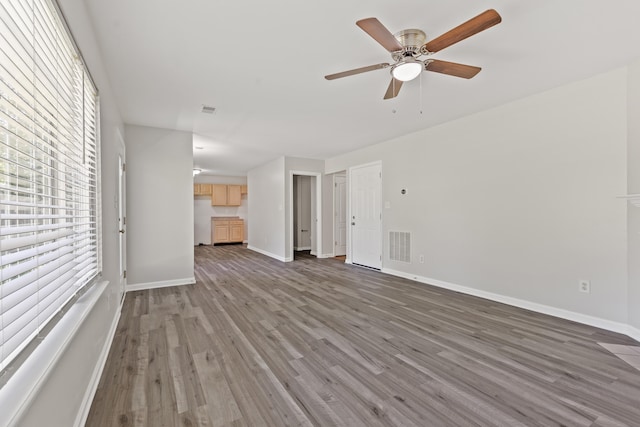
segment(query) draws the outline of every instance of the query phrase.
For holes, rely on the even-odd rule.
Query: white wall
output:
[[[124,158],[124,149],[119,136],[124,134],[124,127],[109,84],[109,80],[99,54],[99,50],[84,3],[80,0],[58,0],[60,5],[86,61],[100,93],[102,197],[103,234],[102,238],[103,276],[110,283],[98,297],[97,301],[62,354],[60,359],[46,378],[42,378],[41,387],[33,390],[34,395],[23,417],[15,425],[26,426],[73,426],[90,407],[93,390],[99,377],[102,362],[111,339],[111,334],[118,318],[121,292],[118,281],[118,239],[117,216],[114,203],[117,189],[117,160],[120,153]],[[6,414],[9,408],[5,407],[1,411]]]
[[[312,159],[288,157],[282,157],[252,170],[248,174],[248,186],[249,190],[248,199],[250,224],[248,244],[249,248],[273,257],[282,261],[289,261],[293,259],[293,208],[291,194],[293,186],[293,177],[292,172],[299,172],[318,173],[321,181],[325,161]]]
[[[127,125],[125,129],[127,148],[127,243],[128,289],[194,283],[194,226],[192,137],[191,133],[147,127]]]
[[[627,82],[626,68],[558,88],[449,123],[327,160],[325,172],[329,173],[377,160],[382,160],[383,200],[390,203],[390,209],[383,209],[384,267],[407,275],[455,285],[626,324],[628,320],[627,285],[626,206],[615,197],[626,192]],[[389,230],[412,232],[412,264],[393,262],[388,259],[387,238]],[[591,280],[591,294],[577,292],[579,279]],[[419,254],[426,256],[424,265],[417,262]],[[399,194],[402,188],[409,189],[406,195]]]
[[[632,194],[640,194],[640,120],[637,120],[640,116],[640,59],[629,66],[628,111],[628,134],[627,167],[628,172],[627,185],[627,193]],[[628,205],[628,235],[629,295],[628,300],[629,324],[636,329],[635,337],[640,340],[640,208]]]
[[[242,195],[241,206],[211,206],[211,196],[198,196],[194,197],[194,244],[211,244],[211,217],[216,216],[237,216],[244,219],[244,231],[245,241],[247,240],[248,232],[248,210],[247,195]],[[204,175],[200,174],[194,178],[194,183],[236,184],[243,185],[247,183],[246,177]]]
[[[248,172],[247,180],[248,190],[248,215],[250,219],[248,231],[248,248],[278,259],[284,261],[286,256],[285,251],[285,157],[281,157]]]

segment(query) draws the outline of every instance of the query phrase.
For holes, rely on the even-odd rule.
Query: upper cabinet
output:
[[[247,194],[247,185],[223,184],[194,184],[194,196],[207,196],[211,197],[211,206],[240,206],[241,202],[242,196]]]
[[[227,192],[227,185],[223,184],[213,184],[212,187],[211,204],[214,206],[228,206],[227,199],[228,201]]]
[[[242,186],[240,185],[212,184],[212,188],[211,201],[212,206],[241,206]]]
[[[212,184],[194,184],[194,196],[211,196],[212,194]]]
[[[228,205],[233,206],[240,206],[241,204],[241,185],[227,185]]]

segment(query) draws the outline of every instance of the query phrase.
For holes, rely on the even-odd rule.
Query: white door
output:
[[[119,156],[118,169],[118,188],[117,201],[118,219],[119,253],[119,264],[120,286],[123,298],[126,286],[126,224],[126,182],[125,177],[126,171],[125,164],[121,156]]]
[[[351,168],[349,177],[350,193],[351,259],[352,263],[378,269],[382,268],[381,254],[381,163]]]
[[[334,256],[339,256],[346,255],[347,244],[346,241],[347,219],[346,200],[346,177],[343,175],[335,175],[334,180]]]

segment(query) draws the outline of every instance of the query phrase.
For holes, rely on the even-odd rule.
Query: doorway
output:
[[[312,245],[312,236],[311,232],[312,224],[312,211],[311,182],[312,176],[295,175],[293,179],[294,205],[293,203],[294,245],[294,252],[307,251],[311,251]]]
[[[321,174],[317,172],[290,171],[289,191],[289,213],[290,223],[288,247],[286,260],[290,261],[295,259],[299,256],[313,256],[320,257],[322,253],[321,222]]]
[[[349,169],[349,192],[350,198],[349,211],[351,263],[376,269],[382,269],[381,198],[381,163],[378,162],[354,167]]]

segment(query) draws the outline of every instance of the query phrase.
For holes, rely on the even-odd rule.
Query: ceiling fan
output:
[[[430,55],[491,27],[501,22],[501,17],[494,9],[489,9],[473,18],[432,40],[427,42],[426,34],[420,29],[408,29],[392,34],[377,18],[369,18],[356,21],[357,25],[391,53],[394,64],[383,63],[367,66],[324,76],[327,81],[384,68],[391,68],[392,79],[383,99],[389,99],[397,96],[403,83],[414,79],[424,70],[470,79],[476,75],[482,68],[429,58]],[[428,57],[421,60],[424,55]]]

